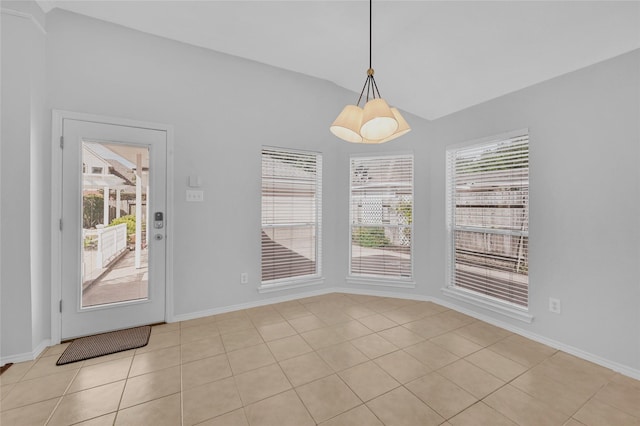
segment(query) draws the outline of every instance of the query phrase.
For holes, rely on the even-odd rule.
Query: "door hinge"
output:
[[[63,222],[61,218],[59,221],[59,228],[61,232],[63,228]]]
[[[59,303],[59,312],[62,313],[62,300],[60,300]]]
[[[62,136],[60,136],[60,148],[63,149],[64,147],[64,137]]]

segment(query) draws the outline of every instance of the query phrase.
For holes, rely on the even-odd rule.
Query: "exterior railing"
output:
[[[127,227],[125,223],[117,225],[97,229],[97,266],[100,268],[104,268],[114,259],[125,250],[127,249]]]

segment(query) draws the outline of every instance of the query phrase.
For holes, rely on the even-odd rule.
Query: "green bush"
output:
[[[352,241],[356,244],[362,247],[368,247],[372,248],[389,246],[390,240],[385,235],[384,227],[360,227],[353,230],[352,235]]]
[[[109,226],[113,226],[124,223],[127,225],[127,235],[135,234],[136,222],[136,217],[133,215],[127,215],[119,218],[113,219],[109,225]]]
[[[97,241],[97,236],[93,235],[90,235],[85,237],[84,242],[84,248],[87,249],[96,249],[98,240]]]
[[[102,195],[90,194],[92,195],[85,195],[83,198],[83,229],[89,229],[93,228],[98,224],[102,223],[103,215],[103,199]]]
[[[408,225],[412,224],[412,202],[410,201],[401,201],[403,202],[399,202],[395,209],[397,213],[405,218],[406,222]]]

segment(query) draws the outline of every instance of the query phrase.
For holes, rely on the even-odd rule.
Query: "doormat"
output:
[[[142,326],[133,328],[111,332],[80,338],[73,341],[65,350],[56,363],[56,365],[62,365],[128,350],[145,346],[148,342],[151,330],[151,326]]]

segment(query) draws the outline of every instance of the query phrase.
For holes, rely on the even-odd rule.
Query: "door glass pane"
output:
[[[82,231],[81,235],[82,259],[81,265],[82,287],[82,308],[148,298],[148,244],[147,229],[148,219],[147,208],[149,189],[149,148],[144,146],[82,141]]]

